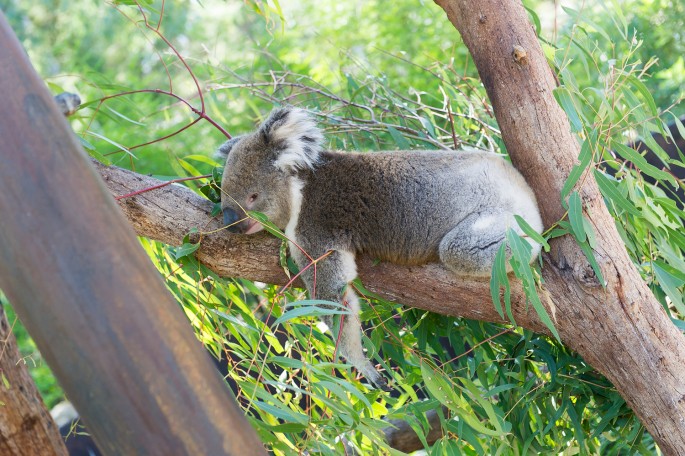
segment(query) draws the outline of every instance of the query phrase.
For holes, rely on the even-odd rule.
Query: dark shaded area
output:
[[[666,137],[659,133],[655,133],[651,136],[657,144],[664,150],[670,159],[681,161],[685,161],[681,154],[685,151],[685,139],[681,134],[675,122],[668,124],[668,131],[673,139]],[[659,186],[664,192],[675,200],[681,208],[685,206],[685,191],[681,185],[675,188],[668,184],[659,182],[647,174],[643,174],[643,178],[648,182]],[[651,150],[643,140],[640,140],[627,145],[639,152],[644,153],[644,157],[648,163],[659,169],[666,169],[663,162],[655,152]],[[685,167],[670,163],[670,172],[677,180],[685,180]],[[616,170],[608,166],[606,170],[609,174],[614,175]],[[681,122],[685,122],[685,116],[679,119]],[[629,164],[634,167],[633,163]]]
[[[60,426],[59,431],[65,441],[66,446],[70,456],[103,456],[92,438],[80,421],[77,419]]]

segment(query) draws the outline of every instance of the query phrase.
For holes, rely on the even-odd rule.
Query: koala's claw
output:
[[[385,377],[381,375],[380,374],[378,378],[374,383],[375,386],[383,391],[388,392],[392,391],[392,387],[389,386],[387,381]]]
[[[374,387],[382,390],[386,392],[392,391],[392,388],[388,384],[388,380],[374,369],[374,370],[363,375],[372,383]]]

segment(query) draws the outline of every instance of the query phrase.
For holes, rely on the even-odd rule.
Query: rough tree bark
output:
[[[632,264],[593,179],[589,177],[578,189],[584,204],[586,216],[593,226],[597,236],[596,256],[607,284],[601,287],[576,243],[568,237],[555,240],[551,253],[544,256],[543,274],[546,293],[555,309],[557,329],[563,340],[612,381],[666,454],[685,454],[685,340],[668,318]],[[436,0],[459,31],[472,54],[492,103],[512,159],[536,192],[545,223],[549,225],[561,218],[564,212],[557,196],[576,160],[579,149],[565,116],[551,95],[556,83],[523,8],[518,0],[496,1]],[[490,321],[501,321],[490,302],[488,283],[465,279],[457,280],[437,266],[406,267],[384,264],[373,266],[368,258],[360,263],[360,275],[369,289],[388,299],[440,313]],[[193,226],[208,231],[219,226],[207,216],[208,206],[189,192],[174,186],[121,201],[121,206],[139,234],[176,245]],[[273,283],[284,283],[285,277],[277,263],[277,241],[266,236],[239,237],[218,233],[205,236],[197,257],[221,275],[236,276]],[[148,178],[112,168],[99,167],[111,191],[119,195],[159,183]],[[545,332],[537,317],[525,307],[523,295],[518,287],[513,292],[514,315],[518,324],[529,329]],[[526,51],[525,58],[514,59],[515,45]]]
[[[17,345],[2,305],[0,305],[0,374],[2,378],[0,385],[0,454],[10,456],[30,456],[34,455],[57,456],[67,456],[67,451],[58,429],[45,406],[25,365],[21,360]]]

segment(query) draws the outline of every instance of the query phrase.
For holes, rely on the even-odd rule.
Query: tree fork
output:
[[[632,263],[593,178],[589,175],[577,188],[584,204],[584,212],[597,234],[595,253],[606,282],[605,289],[599,284],[581,250],[569,236],[554,241],[551,254],[545,255],[543,271],[544,287],[556,309],[556,326],[562,339],[612,382],[633,409],[665,454],[685,454],[685,340],[658,303]],[[490,99],[506,145],[513,161],[536,193],[546,227],[560,219],[564,213],[558,197],[562,187],[577,159],[579,151],[577,139],[572,135],[567,118],[553,97],[556,80],[546,60],[525,10],[519,0],[435,0],[461,35],[473,58]]]

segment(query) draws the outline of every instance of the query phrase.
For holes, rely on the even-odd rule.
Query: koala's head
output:
[[[221,204],[224,221],[230,231],[250,234],[260,231],[263,227],[260,223],[247,217],[246,211],[254,211],[263,213],[279,228],[284,229],[290,219],[291,199],[291,186],[297,178],[297,171],[314,167],[319,157],[323,140],[323,136],[313,120],[301,109],[287,107],[274,110],[267,119],[255,132],[229,140],[219,148],[218,154],[227,158],[222,180]]]

